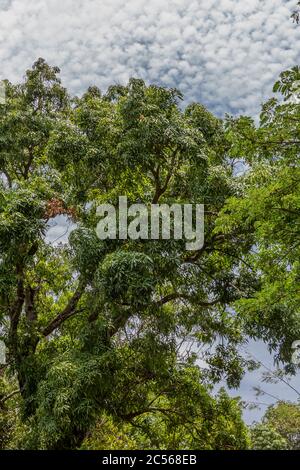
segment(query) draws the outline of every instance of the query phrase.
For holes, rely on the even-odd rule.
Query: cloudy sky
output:
[[[221,117],[225,112],[258,115],[260,103],[272,94],[272,85],[281,71],[300,63],[300,27],[292,23],[290,16],[298,0],[183,0],[0,0],[0,79],[7,78],[14,82],[19,81],[27,70],[38,57],[43,57],[51,64],[61,67],[63,83],[74,93],[81,94],[91,83],[105,90],[110,84],[127,81],[130,76],[141,77],[150,82],[178,88],[184,93],[187,102],[194,100],[200,101]],[[255,400],[252,388],[260,383],[260,370],[245,376],[240,391],[244,399]],[[272,368],[272,358],[261,343],[249,345],[249,350]],[[297,399],[294,393],[286,387],[265,385],[267,391],[282,398]],[[54,241],[65,233],[65,225],[61,223],[53,227],[51,236]],[[264,405],[260,411],[247,412],[245,416],[248,421],[259,417],[264,411]],[[262,401],[269,403],[275,400],[266,395]],[[300,390],[300,380],[298,376],[293,382]]]
[[[19,80],[36,58],[42,56],[50,63],[61,67],[64,84],[78,95],[91,84],[96,84],[104,91],[110,84],[118,82],[124,83],[131,76],[142,77],[147,81],[179,88],[185,95],[187,101],[199,100],[221,116],[224,112],[257,114],[261,102],[271,94],[272,85],[281,70],[299,63],[299,49],[300,29],[289,19],[297,0],[252,0],[248,2],[236,0],[22,0],[0,0],[0,76],[15,81]]]

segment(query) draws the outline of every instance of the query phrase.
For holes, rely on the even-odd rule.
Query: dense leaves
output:
[[[1,401],[5,419],[0,422],[3,447],[54,449],[105,447],[239,449],[249,447],[248,433],[242,421],[240,401],[228,397],[225,391],[214,397],[212,391],[213,385],[223,380],[231,387],[236,387],[246,370],[255,366],[238,351],[248,335],[265,339],[283,361],[288,361],[291,341],[299,337],[298,293],[298,200],[297,165],[299,129],[299,108],[291,99],[300,71],[296,68],[283,74],[276,87],[286,98],[285,102],[270,101],[264,107],[259,128],[250,118],[229,119],[226,125],[197,102],[183,108],[179,91],[146,84],[140,79],[131,79],[126,86],[111,86],[105,95],[93,86],[80,98],[69,97],[58,77],[59,70],[39,59],[19,86],[6,83],[7,100],[0,110],[0,307],[1,336],[7,347],[7,363],[2,369],[3,387],[7,389]],[[200,250],[187,251],[183,240],[99,240],[96,235],[97,206],[102,203],[117,204],[120,195],[128,197],[128,203],[205,203],[205,244]],[[59,221],[72,227],[71,235],[53,243],[48,229]],[[120,435],[120,445],[111,444],[110,432]],[[246,170],[242,176],[237,170],[240,158]]]

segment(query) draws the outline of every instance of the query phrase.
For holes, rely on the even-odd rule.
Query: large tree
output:
[[[182,112],[178,106],[179,92],[146,85],[140,80],[131,80],[127,87],[112,86],[103,97],[97,88],[92,88],[80,99],[71,100],[57,77],[58,69],[49,67],[41,58],[26,75],[25,82],[17,86],[6,82],[6,104],[1,107],[0,169],[2,174],[0,223],[1,275],[0,281],[2,330],[8,352],[6,374],[15,373],[21,397],[22,420],[28,425],[28,446],[43,448],[66,448],[78,446],[93,423],[105,412],[122,421],[130,422],[151,411],[167,416],[190,416],[201,422],[214,404],[195,365],[193,354],[182,355],[181,343],[189,336],[209,345],[219,339],[216,353],[211,358],[213,379],[218,380],[224,370],[230,385],[238,382],[242,369],[235,347],[241,339],[241,332],[226,307],[230,301],[251,290],[251,283],[237,272],[239,245],[229,247],[222,253],[223,236],[213,236],[215,221],[227,197],[236,191],[231,162],[227,161],[222,124],[201,106],[194,104]],[[206,245],[197,252],[186,252],[183,241],[99,241],[95,233],[96,220],[95,209],[100,202],[116,202],[118,195],[126,195],[131,202],[207,202]],[[68,243],[54,246],[47,239],[48,221],[63,214],[77,224]]]
[[[247,439],[236,403],[227,398],[212,399],[209,388],[224,377],[229,386],[237,386],[247,364],[237,350],[244,338],[245,315],[236,315],[231,306],[240,299],[253,298],[260,285],[258,269],[251,269],[247,256],[256,239],[253,230],[239,222],[234,227],[226,222],[227,200],[243,201],[245,180],[236,174],[237,155],[230,148],[233,134],[227,136],[222,122],[197,103],[184,107],[178,104],[182,97],[177,90],[145,85],[142,80],[131,79],[127,86],[112,86],[104,95],[94,86],[80,98],[70,98],[58,79],[58,71],[39,59],[19,86],[6,83],[7,103],[0,108],[0,170],[2,177],[0,192],[0,308],[2,335],[7,347],[5,380],[16,381],[20,394],[21,417],[26,430],[22,446],[34,448],[73,448],[79,446],[93,425],[106,415],[122,425],[139,426],[146,436],[155,436],[155,420],[164,418],[165,428],[182,429],[189,425],[191,446],[206,447],[202,437],[207,435],[207,447],[240,448],[247,446]],[[97,222],[96,207],[103,202],[117,203],[119,194],[127,196],[129,203],[205,203],[205,244],[200,250],[188,252],[183,240],[98,240],[95,231]],[[58,216],[72,221],[75,227],[67,243],[51,244],[47,235],[49,223]],[[201,350],[208,368],[202,371],[197,364],[197,350]],[[255,327],[258,335],[274,328],[259,321]],[[223,414],[223,425],[218,414],[220,408]],[[5,397],[1,401],[6,405],[11,401]],[[278,328],[274,337],[284,334]]]

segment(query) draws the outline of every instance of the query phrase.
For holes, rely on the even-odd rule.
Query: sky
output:
[[[229,113],[257,116],[261,103],[272,95],[272,87],[280,72],[300,63],[300,28],[289,19],[298,0],[196,0],[0,0],[0,78],[18,82],[38,57],[44,57],[49,64],[60,66],[63,84],[73,93],[80,95],[91,85],[96,85],[104,92],[110,84],[126,83],[130,76],[142,78],[148,83],[153,83],[180,89],[184,94],[186,103],[198,100],[219,116]],[[245,376],[240,389],[231,393],[242,395],[243,399],[251,401],[256,399],[252,388],[261,382],[261,369]],[[266,390],[282,399],[296,400],[297,396],[287,386],[281,385],[263,385]],[[248,350],[266,364],[272,368],[272,358],[263,344],[250,342]],[[67,236],[64,223],[55,223],[49,236],[53,240]],[[259,418],[266,409],[263,405],[260,410],[246,411],[245,417],[248,423]],[[268,403],[275,402],[269,395],[259,400]],[[293,382],[300,390],[300,379],[298,375]]]
[[[144,78],[148,82],[179,88],[184,94],[187,102],[198,100],[219,115],[238,113],[257,115],[262,101],[271,96],[273,84],[280,72],[299,62],[299,50],[300,28],[289,19],[296,5],[297,0],[252,0],[247,2],[239,0],[56,0],[0,0],[0,77],[19,81],[28,67],[40,56],[46,59],[48,63],[59,66],[62,71],[63,82],[73,93],[80,94],[91,84],[99,86],[103,91],[112,83],[124,83],[132,76]]]

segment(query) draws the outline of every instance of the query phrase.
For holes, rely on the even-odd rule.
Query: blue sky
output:
[[[113,83],[124,83],[132,76],[144,78],[148,82],[179,88],[185,94],[186,103],[195,100],[202,102],[212,111],[221,116],[227,113],[258,115],[261,102],[271,96],[273,84],[280,72],[300,62],[300,29],[289,19],[298,0],[252,0],[248,2],[237,0],[28,0],[0,0],[0,78],[7,78],[14,82],[19,81],[28,67],[39,57],[43,57],[51,64],[61,67],[63,83],[74,93],[80,94],[90,85],[97,85],[103,90]],[[238,394],[251,401],[255,400],[252,388],[260,383],[260,371],[245,376]],[[295,394],[284,385],[266,385],[266,390],[282,399],[296,399]],[[261,343],[250,343],[249,350],[265,363],[272,367],[272,358]],[[265,408],[260,411],[245,412],[247,422],[258,418]],[[56,226],[53,237],[65,230],[63,226]],[[268,403],[275,400],[265,396],[261,401]],[[299,376],[293,381],[300,388]]]

